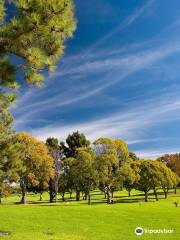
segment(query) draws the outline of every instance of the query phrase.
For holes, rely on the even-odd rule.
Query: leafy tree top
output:
[[[70,134],[69,135],[66,140],[66,146],[62,141],[61,146],[63,148],[65,156],[68,157],[74,157],[78,148],[85,147],[89,147],[90,145],[90,141],[87,140],[84,134],[80,133],[77,131]]]
[[[54,172],[53,171],[53,160],[49,153],[47,146],[42,142],[35,138],[35,137],[28,133],[22,132],[20,132],[15,134],[14,138],[14,142],[22,144],[23,154],[21,161],[23,162],[24,168],[22,172],[20,174],[25,177],[27,181],[35,185],[44,177],[44,181],[48,182],[51,177],[53,177]]]
[[[125,161],[128,160],[129,156],[128,148],[126,143],[123,140],[119,139],[114,140],[110,138],[98,138],[94,143],[94,148],[97,154],[101,154],[106,153],[110,151],[115,151],[117,155],[119,160],[119,164],[120,164]]]
[[[72,0],[14,0],[12,1],[0,0],[0,20],[1,24],[0,33],[0,51],[1,55],[0,68],[0,83],[10,87],[17,87],[17,83],[15,80],[15,76],[18,70],[22,70],[24,74],[24,79],[31,84],[40,84],[43,80],[42,70],[53,70],[59,57],[62,56],[65,46],[64,44],[65,40],[71,37],[76,27],[76,21],[74,15],[74,6]],[[24,62],[17,68],[11,64],[8,58],[10,54],[20,57]],[[15,5],[14,16],[7,21],[6,17],[6,13],[9,9],[7,3],[8,1]]]
[[[178,153],[174,154],[166,154],[156,160],[163,162],[164,163],[173,171],[180,177],[180,154]]]

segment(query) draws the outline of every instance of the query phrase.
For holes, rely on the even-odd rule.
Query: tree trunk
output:
[[[86,196],[88,196],[88,205],[90,205],[91,201],[91,197],[90,193]]]
[[[49,202],[52,203],[53,203],[54,196],[50,193],[50,197]]]
[[[106,199],[107,198],[107,194],[105,192],[104,194],[104,198]]]
[[[79,201],[80,199],[80,191],[76,191],[76,201]]]
[[[26,189],[25,180],[23,176],[20,180],[20,186],[22,195],[21,202],[22,204],[26,204]]]
[[[49,184],[49,193],[50,197],[49,202],[52,203],[54,198],[53,185],[53,179],[50,179]]]
[[[59,201],[58,200],[57,196],[58,198],[58,178],[56,178],[55,181],[55,202]]]
[[[128,190],[128,196],[131,197],[131,190]]]
[[[159,200],[158,197],[155,187],[154,190],[154,194],[157,202]]]
[[[69,198],[72,199],[72,192],[69,192]]]
[[[177,189],[178,188],[174,187],[174,193],[177,194]]]
[[[0,204],[2,204],[2,196],[0,194]]]
[[[146,190],[144,191],[145,195],[145,202],[148,202],[148,195]]]
[[[40,192],[40,199],[38,200],[42,201],[43,200],[42,197],[43,192],[41,190]]]
[[[164,193],[165,195],[165,199],[167,199],[167,191],[165,189]]]
[[[107,194],[107,204],[110,204],[110,199],[111,201],[110,195],[110,191],[108,189]]]
[[[65,199],[65,193],[62,193],[62,200],[64,203]]]

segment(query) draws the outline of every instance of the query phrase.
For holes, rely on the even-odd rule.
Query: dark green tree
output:
[[[75,158],[73,158],[71,166],[71,170],[73,181],[73,186],[76,192],[76,200],[79,201],[80,199],[80,192],[83,192],[85,200],[86,199],[88,199],[88,204],[90,204],[91,198],[90,192],[96,188],[98,180],[98,174],[96,168],[96,161],[95,163],[96,158],[95,154],[90,148],[84,147],[82,148],[77,149],[77,153]]]
[[[134,152],[129,152],[129,158],[135,161],[138,160],[139,160],[139,159]]]
[[[90,143],[91,142],[87,140],[84,134],[80,133],[77,131],[75,132],[74,132],[68,136],[66,140],[66,144],[63,142],[61,142],[61,146],[64,152],[64,154],[67,158],[72,157],[74,157],[76,154],[78,148],[85,147],[89,147]]]

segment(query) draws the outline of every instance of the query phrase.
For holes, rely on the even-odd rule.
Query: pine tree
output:
[[[0,0],[0,76],[0,83],[1,87],[0,92],[0,106],[1,104],[1,99],[3,95],[3,87],[13,88],[17,89],[19,86],[19,82],[17,79],[17,74],[21,73],[25,81],[29,84],[41,85],[44,79],[44,74],[45,72],[54,70],[58,59],[63,55],[66,39],[71,37],[76,27],[76,21],[74,15],[74,6],[72,0],[16,0],[10,1],[4,0]],[[12,55],[21,60],[19,65],[12,63],[11,58]],[[8,12],[14,10],[13,16],[9,17]],[[13,4],[16,7],[12,7]]]

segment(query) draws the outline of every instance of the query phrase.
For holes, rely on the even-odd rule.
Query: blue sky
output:
[[[180,152],[180,77],[180,0],[146,0],[75,0],[76,11],[78,26],[73,38],[67,42],[67,46],[64,56],[59,62],[56,72],[48,76],[42,89],[23,87],[15,107],[12,109],[15,119],[15,128],[19,131],[28,131],[43,140],[50,136],[57,137],[61,140],[65,139],[69,133],[78,130],[86,135],[91,141],[101,137],[123,138],[128,144],[129,149],[144,158],[155,158],[163,153]]]

